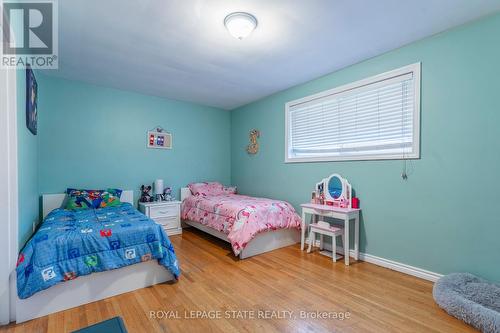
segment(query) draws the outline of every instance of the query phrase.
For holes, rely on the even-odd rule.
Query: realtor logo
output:
[[[56,69],[58,66],[58,27],[57,4],[54,0],[4,0],[1,4],[2,13],[1,17],[2,34],[0,34],[2,41],[2,48],[0,68],[25,68],[30,64],[32,68],[41,69]]]

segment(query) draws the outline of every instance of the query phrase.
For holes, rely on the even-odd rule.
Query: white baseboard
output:
[[[413,276],[433,282],[435,282],[444,275],[437,273],[391,260],[379,257],[370,254],[359,252],[359,259],[366,262],[370,263],[393,270]],[[331,243],[325,243],[324,248],[331,251]],[[343,247],[337,247],[337,253],[343,253]],[[350,256],[354,258],[354,250],[350,250]],[[319,240],[316,240],[315,245],[317,247],[319,247]],[[309,243],[307,239],[306,241],[306,248]]]

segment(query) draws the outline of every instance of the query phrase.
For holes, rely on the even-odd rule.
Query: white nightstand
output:
[[[139,205],[139,210],[147,216],[152,219],[158,224],[162,225],[167,234],[170,235],[181,234],[182,232],[180,216],[180,209],[181,201],[163,201],[161,202],[150,202],[146,203],[140,202]]]

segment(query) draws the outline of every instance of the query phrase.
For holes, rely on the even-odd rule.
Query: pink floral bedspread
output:
[[[294,208],[287,202],[263,198],[259,198],[235,194],[222,194],[218,195],[194,195],[184,200],[181,207],[181,215],[182,219],[198,222],[204,225],[225,233],[231,243],[235,255],[238,255],[258,233],[266,231],[289,228],[294,228],[300,230],[301,224],[301,219],[296,213]]]

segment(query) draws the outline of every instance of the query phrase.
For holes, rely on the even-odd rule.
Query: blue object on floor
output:
[[[108,320],[95,324],[79,330],[72,332],[75,333],[127,333],[125,325],[121,317],[115,317]]]
[[[468,273],[454,273],[441,277],[435,284],[433,290],[433,295],[435,300],[438,305],[451,315],[473,326],[483,332],[491,333],[496,332],[500,332],[500,285],[492,283]]]

